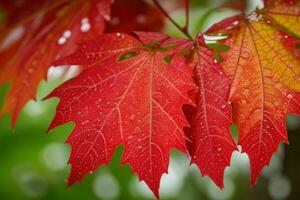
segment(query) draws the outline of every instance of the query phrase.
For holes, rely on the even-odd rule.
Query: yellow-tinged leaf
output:
[[[273,154],[277,149],[280,142],[288,143],[286,131],[285,119],[290,110],[290,105],[294,98],[300,90],[300,63],[281,43],[278,30],[259,18],[255,18],[251,20],[243,18],[237,28],[230,30],[230,37],[225,43],[232,48],[224,55],[223,66],[226,74],[230,76],[232,80],[232,84],[229,97],[229,100],[233,105],[235,116],[234,122],[237,123],[239,130],[239,139],[238,143],[242,146],[242,151],[247,153],[250,159],[251,173],[251,183],[254,184],[264,166],[268,165]],[[220,26],[227,25],[223,21]],[[225,30],[223,26],[221,29]]]
[[[298,0],[289,0],[291,1],[284,0],[280,0],[273,3],[276,5],[270,5],[270,7],[265,9],[264,10],[262,14],[271,20],[274,20],[275,22],[294,34],[300,36],[300,1]]]
[[[239,54],[241,53],[240,57],[245,59],[239,60],[239,62],[246,62],[244,63],[239,63],[240,65],[245,64],[250,64],[250,68],[246,69],[248,74],[252,74],[255,72],[252,70],[260,70],[263,72],[263,76],[267,77],[271,76],[288,86],[289,88],[298,92],[300,91],[300,63],[281,43],[279,34],[277,30],[263,22],[253,21],[247,21],[249,22],[244,22],[237,36],[233,42],[233,51],[236,47]],[[235,89],[235,83],[233,83],[231,94]],[[238,71],[237,70],[235,79],[239,78]],[[237,66],[233,63],[232,67],[234,68]],[[232,60],[227,61],[232,63]],[[239,57],[237,54],[235,57]],[[229,66],[226,63],[225,66]],[[230,69],[232,71],[236,70]]]

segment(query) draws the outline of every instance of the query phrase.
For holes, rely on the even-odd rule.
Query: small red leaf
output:
[[[218,63],[214,62],[213,53],[209,50],[203,47],[202,47],[197,50],[196,55],[195,79],[200,91],[197,95],[198,102],[194,117],[190,119],[191,129],[187,131],[190,141],[188,144],[190,154],[192,158],[191,162],[197,164],[201,171],[202,175],[208,175],[221,188],[223,188],[223,180],[225,167],[229,166],[232,152],[237,149],[236,145],[232,137],[229,129],[232,123],[232,112],[231,105],[227,102],[230,86],[230,79],[224,74],[223,70]]]

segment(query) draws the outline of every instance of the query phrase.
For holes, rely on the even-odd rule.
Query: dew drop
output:
[[[82,24],[90,22],[88,21],[90,20],[86,17],[84,17],[81,21]]]
[[[249,96],[250,92],[249,89],[245,89],[242,91],[243,95],[248,96]]]
[[[226,105],[222,105],[221,108],[224,109],[226,108]]]
[[[130,120],[134,120],[135,118],[135,114],[133,114],[130,116]]]
[[[63,35],[65,38],[69,38],[71,35],[71,31],[68,30],[64,32]]]
[[[82,19],[81,24],[81,30],[82,32],[86,32],[90,30],[91,26],[89,22],[89,19],[85,17],[85,18]]]
[[[58,41],[59,46],[60,45],[62,45],[66,42],[66,38],[65,37],[61,37]]]
[[[117,35],[118,37],[122,36],[122,34],[118,32]]]
[[[235,26],[239,24],[239,21],[234,21],[232,24]]]
[[[111,15],[106,14],[103,16],[105,19],[105,20],[109,21],[111,17],[109,16]]]
[[[82,32],[86,32],[90,30],[90,24],[88,23],[84,23],[83,25],[82,23],[81,30]]]
[[[291,98],[292,100],[293,96],[292,94],[288,94],[287,96],[290,100]]]

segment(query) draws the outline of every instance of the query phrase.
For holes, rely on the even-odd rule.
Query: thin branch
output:
[[[154,3],[159,9],[168,19],[168,21],[169,19],[171,23],[175,26],[185,35],[190,39],[192,39],[192,38],[187,31],[187,30],[184,29],[186,28],[182,28],[177,22],[173,20],[163,7],[161,5],[158,1],[159,0],[153,0]]]
[[[189,0],[185,0],[185,24],[184,29],[188,34],[189,26]]]

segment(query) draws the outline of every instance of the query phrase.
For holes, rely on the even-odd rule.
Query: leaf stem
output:
[[[190,39],[193,39],[190,34],[189,34],[186,26],[183,28],[174,20],[173,20],[163,7],[161,5],[158,1],[159,0],[153,0],[154,3],[158,8],[168,19],[172,24],[176,27],[186,36]],[[186,25],[188,24],[188,18],[186,21]],[[186,4],[188,3],[188,0],[185,0]],[[188,11],[187,13],[186,15],[188,15]],[[187,12],[188,10],[186,7]]]

